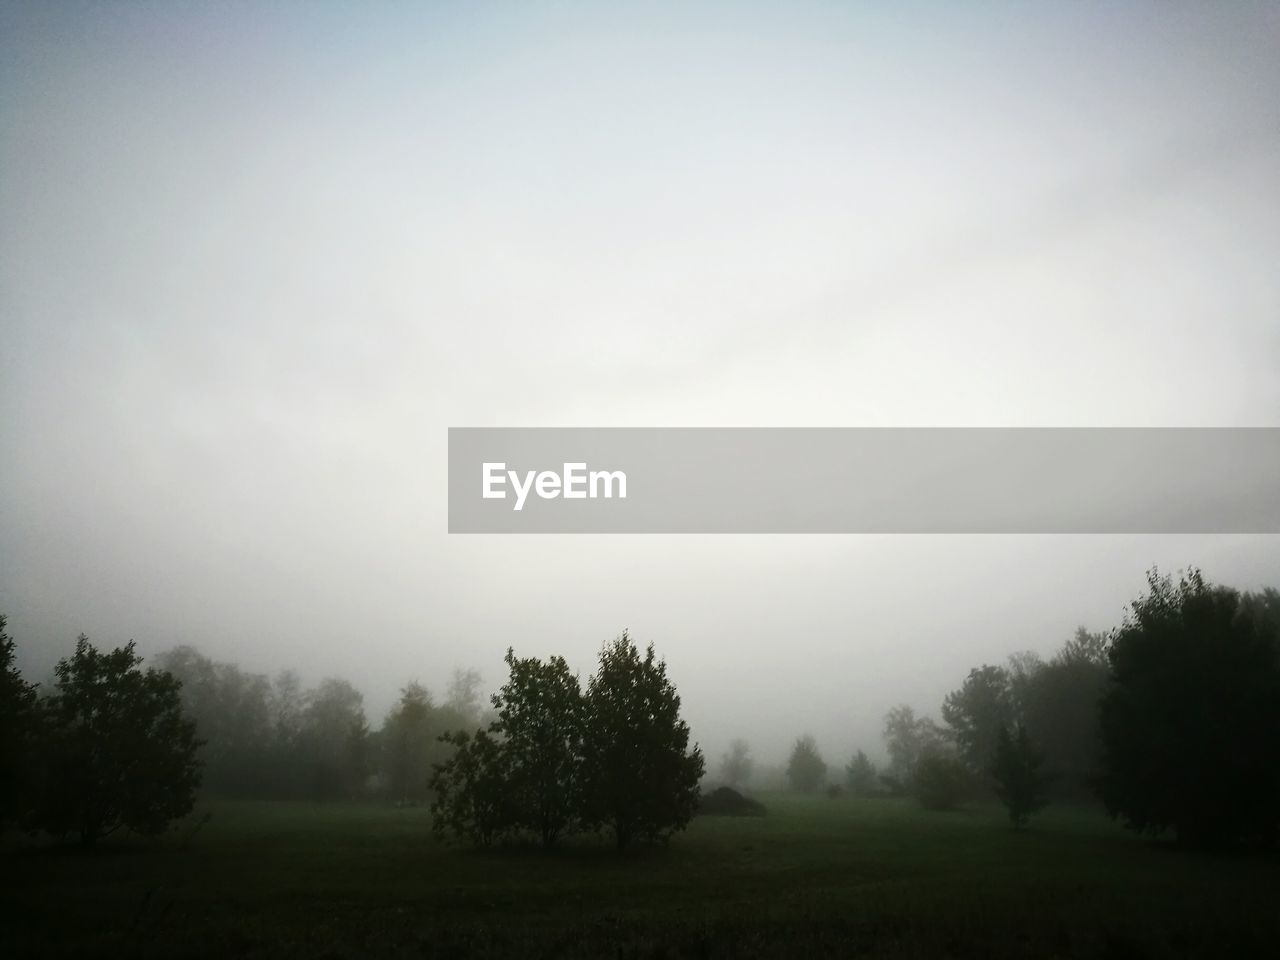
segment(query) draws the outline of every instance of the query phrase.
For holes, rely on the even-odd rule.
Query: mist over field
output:
[[[738,735],[780,752],[802,728],[841,750],[877,735],[882,712],[898,700],[929,707],[967,666],[1022,648],[1049,653],[1075,630],[1113,627],[1149,569],[1199,565],[1218,579],[1254,589],[1274,580],[1279,553],[1272,537],[448,537],[444,531],[444,430],[450,425],[909,425],[1270,426],[1280,414],[1280,326],[1277,18],[1270,5],[1081,5],[1036,11],[826,6],[655,8],[645,14],[564,4],[494,7],[464,15],[434,8],[17,5],[4,11],[0,162],[4,481],[0,486],[0,595],[30,670],[43,677],[80,632],[154,653],[182,643],[260,671],[350,677],[378,717],[410,678],[438,688],[455,666],[478,668],[496,686],[503,651],[562,652],[581,670],[622,627],[658,645],[679,680],[697,738],[713,750]]]

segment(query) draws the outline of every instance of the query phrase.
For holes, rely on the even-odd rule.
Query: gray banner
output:
[[[450,428],[449,433],[449,532],[456,533],[1280,533],[1280,428],[979,428]]]

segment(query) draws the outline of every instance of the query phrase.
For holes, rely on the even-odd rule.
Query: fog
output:
[[[1019,6],[697,5],[656,5],[629,12],[550,2],[478,8],[297,6],[7,6],[0,16],[0,599],[26,671],[44,677],[82,630],[104,645],[135,639],[145,655],[185,643],[253,670],[349,678],[375,724],[411,678],[440,692],[454,666],[475,667],[496,687],[508,645],[524,656],[563,653],[585,676],[601,644],[626,628],[667,658],[692,729],[713,762],[732,737],[748,738],[759,761],[779,761],[795,736],[812,732],[832,763],[860,747],[879,754],[881,716],[899,701],[930,714],[971,667],[1023,649],[1051,653],[1079,626],[1113,627],[1150,567],[1200,566],[1211,579],[1251,590],[1280,583],[1280,542],[1269,536],[451,536],[446,533],[446,428],[458,426],[1280,426],[1280,14],[1269,4],[1069,4],[1055,12]]]

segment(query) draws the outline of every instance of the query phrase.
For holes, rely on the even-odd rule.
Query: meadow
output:
[[[793,796],[762,795],[770,810],[764,818],[700,818],[666,847],[635,849],[620,857],[608,843],[577,840],[550,854],[534,849],[475,850],[434,841],[427,810],[366,804],[200,803],[194,815],[158,841],[112,840],[89,852],[6,836],[0,858],[0,956],[17,957],[97,955],[119,957],[778,957],[813,956],[930,957],[1143,957],[1268,955],[1280,937],[1278,863],[1273,857],[1197,855],[1127,833],[1095,811],[1048,809],[1025,831],[1014,831],[996,806],[930,814],[909,801]]]

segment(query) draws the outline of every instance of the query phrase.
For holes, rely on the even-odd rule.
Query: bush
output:
[[[701,816],[765,816],[766,809],[762,803],[746,796],[727,786],[723,786],[699,797],[696,813]]]
[[[486,846],[510,834],[514,829],[517,819],[508,779],[509,756],[502,743],[482,729],[473,736],[463,732],[446,733],[439,739],[455,749],[451,757],[436,766],[431,782],[434,797],[431,807],[433,831],[438,838],[450,835],[464,838],[477,845]]]
[[[105,654],[98,652],[82,634],[71,657],[58,662],[53,695],[42,705],[46,723],[41,737],[39,801],[30,825],[59,837],[74,833],[87,845],[122,829],[145,835],[160,833],[172,821],[192,811],[201,776],[195,725],[182,714],[179,682],[168,673],[142,668],[132,642]]]
[[[917,765],[913,779],[913,791],[922,808],[935,811],[947,811],[957,809],[968,793],[970,784],[968,772],[959,760],[941,753],[931,752],[922,756]]]

